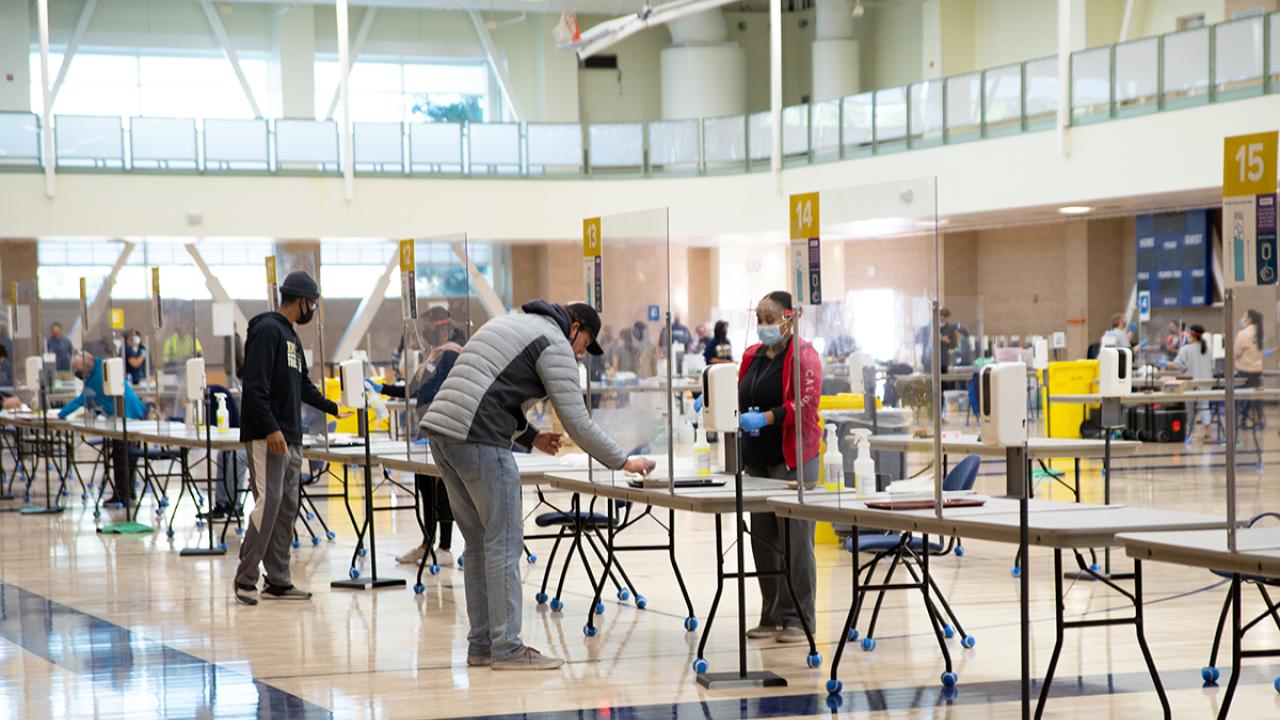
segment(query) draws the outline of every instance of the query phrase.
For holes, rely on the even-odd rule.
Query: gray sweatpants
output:
[[[256,585],[259,579],[259,565],[264,566],[267,582],[271,585],[288,587],[292,584],[289,567],[293,525],[299,509],[300,471],[302,456],[302,445],[288,444],[286,454],[274,454],[269,451],[265,439],[245,443],[250,479],[250,486],[255,502],[241,547],[235,582],[245,585]]]
[[[811,631],[815,626],[816,566],[814,545],[815,522],[793,519],[789,521],[790,537],[790,579],[800,606],[798,612],[782,576],[758,577],[762,596],[761,625],[799,628],[801,610]],[[784,567],[782,553],[785,547],[782,532],[788,522],[771,513],[750,513],[752,555],[757,571],[781,571]],[[747,475],[780,479],[794,479],[795,473],[782,464],[764,468],[744,467]],[[819,456],[804,462],[804,473],[807,481],[817,481]]]
[[[431,453],[442,473],[454,517],[465,541],[466,560],[464,571],[467,611],[470,623],[468,657],[490,655],[495,662],[513,656],[525,648],[519,637],[522,625],[522,585],[519,568],[523,544],[523,530],[520,476],[510,449],[459,441],[433,434],[429,438]]]

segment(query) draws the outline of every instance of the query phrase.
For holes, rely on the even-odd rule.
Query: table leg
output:
[[[716,584],[716,590],[706,620],[698,647],[695,663],[695,670],[700,673],[706,671],[705,649],[723,592],[725,576],[724,569],[724,557],[722,531],[722,517],[719,513],[715,517]]]
[[[818,654],[812,629],[800,603],[791,579],[791,572],[790,554],[792,549],[791,532],[791,518],[783,518],[783,529],[784,542],[782,569],[782,576],[788,590],[793,606],[797,609],[797,613],[809,644],[810,653],[806,660],[809,667],[816,667],[821,663],[821,658]],[[745,637],[745,612],[742,622],[742,629]]]
[[[1233,574],[1230,588],[1232,644],[1232,665],[1231,676],[1218,715],[1218,720],[1225,720],[1229,715],[1230,708],[1242,669],[1241,602],[1241,574]]]
[[[690,632],[696,629],[696,617],[691,598],[677,561],[676,548],[675,510],[671,509],[669,513],[669,517],[667,526],[669,555],[670,562],[688,612],[685,623],[685,629]]]
[[[1134,602],[1135,610],[1134,623],[1137,640],[1160,700],[1165,720],[1171,719],[1171,707],[1145,637],[1142,564],[1141,560],[1134,559]],[[1239,665],[1233,665],[1233,679]]]
[[[1064,600],[1062,560],[1062,552],[1061,548],[1054,548],[1055,615],[1055,641],[1047,671],[1042,683],[1035,713],[1037,720],[1041,717],[1044,705],[1047,701],[1051,686],[1056,670],[1064,640]]]
[[[838,677],[839,666],[848,641],[858,639],[851,636],[852,627],[859,612],[861,599],[859,558],[860,552],[857,540],[859,536],[858,528],[855,524],[851,529],[851,552],[852,556],[851,577],[852,597],[850,607],[837,646],[833,659],[827,689],[830,694],[839,693],[842,689],[842,684]]]

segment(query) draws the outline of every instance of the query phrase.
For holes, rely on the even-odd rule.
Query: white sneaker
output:
[[[396,562],[400,564],[418,564],[426,553],[428,548],[425,544],[422,544],[397,557]]]
[[[515,655],[492,663],[492,669],[500,671],[520,671],[553,670],[561,667],[565,663],[562,659],[541,654],[538,650],[527,646]]]
[[[437,563],[443,567],[446,567],[452,565],[454,559],[449,549],[437,548],[435,552]]]

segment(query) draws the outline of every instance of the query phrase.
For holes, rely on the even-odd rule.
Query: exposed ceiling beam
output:
[[[212,30],[220,46],[229,62],[255,117],[261,119],[263,115],[254,97],[252,90],[242,69],[234,48],[230,41],[220,17],[211,0],[201,0],[200,4],[210,24]]]
[[[395,252],[390,254],[385,270],[368,294],[361,301],[348,325],[341,336],[331,355],[331,363],[340,363],[350,358],[358,346],[361,340],[368,332],[379,309],[383,302],[392,277],[399,268],[399,253]]]
[[[488,62],[494,73],[506,104],[515,121],[519,122],[525,117],[520,108],[511,90],[511,83],[505,68],[498,58],[489,30],[479,12],[473,9],[468,11],[469,16],[485,52]]]
[[[82,40],[96,8],[97,0],[86,0],[71,39],[64,53],[61,66],[52,87],[50,101],[51,105],[55,102],[60,89],[65,79],[72,61]]]
[[[350,47],[349,62],[341,69],[345,77],[349,78],[351,67],[358,59],[363,50],[372,26],[373,21],[376,16],[378,8],[370,5],[366,10],[363,16],[355,38]],[[341,97],[341,81],[335,86],[326,116],[327,121],[333,119],[335,113]]]

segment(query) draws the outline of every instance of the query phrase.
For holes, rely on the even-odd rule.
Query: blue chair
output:
[[[1280,615],[1277,615],[1277,607],[1268,594],[1266,587],[1280,587],[1280,579],[1250,574],[1242,574],[1241,582],[1257,588],[1266,605],[1266,610],[1251,621],[1243,625],[1241,631],[1242,636],[1270,615],[1280,630]],[[1208,665],[1202,669],[1202,678],[1207,686],[1216,685],[1220,675],[1216,662],[1228,613],[1231,608],[1232,592],[1228,587],[1216,629]],[[1280,512],[1264,512],[1251,517],[1247,526],[1252,527],[1263,519],[1268,518],[1280,520]],[[1217,576],[1228,580],[1232,579],[1232,572],[1213,568],[1212,573]],[[1280,692],[1280,676],[1273,683]],[[1233,672],[1239,672],[1241,668],[1233,668]]]
[[[874,556],[858,568],[858,572],[865,572],[859,596],[855,598],[850,627],[850,639],[857,639],[856,624],[872,579],[879,564],[887,558],[890,562],[881,585],[889,585],[897,568],[901,565],[917,584],[923,581],[923,573],[917,570],[922,551],[934,556],[943,556],[954,551],[958,557],[965,554],[958,538],[951,538],[945,546],[941,542],[931,541],[926,549],[922,538],[907,532],[860,535],[847,541],[845,549],[852,549],[852,542],[857,541],[859,552],[871,552]],[[972,648],[977,640],[966,632],[931,574],[928,581],[931,592],[942,608],[935,606],[928,607],[946,638],[951,638],[957,631],[961,634],[963,647]],[[969,491],[973,488],[981,463],[979,455],[968,455],[945,476],[942,486],[945,492]],[[874,633],[886,590],[879,588],[867,633],[862,642],[863,650],[870,651],[876,647]]]
[[[600,547],[607,544],[601,532],[610,528],[608,514],[594,511],[595,498],[587,510],[581,509],[581,497],[575,494],[569,511],[557,509],[537,515],[534,522],[540,528],[559,527],[549,556],[541,587],[534,600],[540,605],[550,602],[551,610],[559,612],[564,606],[561,599],[568,569],[573,560],[575,549],[593,589],[596,587],[596,579],[584,547],[589,546],[602,568],[608,563]],[[634,587],[616,552],[607,578],[614,584],[618,599],[624,601],[631,597]],[[571,538],[571,546],[562,564],[554,596],[548,596],[547,589],[560,545],[567,538]],[[614,530],[626,527],[630,520],[631,502],[623,500],[608,500],[615,509],[613,524]],[[601,601],[594,609],[595,614],[603,614],[605,605]],[[637,606],[643,609],[642,595],[636,594]],[[622,577],[623,583],[618,581],[615,571]]]

